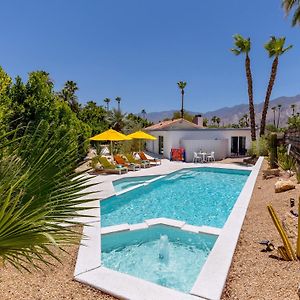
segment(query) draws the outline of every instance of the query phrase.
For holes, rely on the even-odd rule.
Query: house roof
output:
[[[204,127],[200,126],[199,126],[191,122],[181,118],[177,119],[175,119],[171,120],[163,121],[153,125],[146,128],[144,129],[147,130],[161,130],[172,129],[173,127],[177,127],[179,126],[184,129],[199,129]]]
[[[196,124],[181,118],[179,119],[169,120],[160,122],[151,126],[144,128],[144,130],[149,131],[157,131],[164,130],[162,131],[175,130],[195,130],[216,131],[220,131],[218,130],[225,131],[230,131],[239,130],[250,131],[250,128],[226,128],[222,127],[212,128],[200,126]]]

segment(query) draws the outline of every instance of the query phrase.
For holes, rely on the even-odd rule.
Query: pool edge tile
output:
[[[118,232],[125,231],[129,231],[130,229],[130,227],[128,223],[123,223],[125,224],[115,225],[114,225],[106,227],[101,228],[101,234],[105,235],[106,234]]]

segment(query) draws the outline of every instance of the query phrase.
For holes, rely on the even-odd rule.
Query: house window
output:
[[[236,155],[245,155],[247,150],[246,147],[246,137],[244,136],[235,136],[231,137],[231,153],[235,154]]]
[[[159,154],[163,155],[163,136],[159,136],[158,139],[158,150]]]

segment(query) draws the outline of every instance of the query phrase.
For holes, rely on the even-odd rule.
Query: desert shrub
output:
[[[283,146],[278,147],[278,164],[282,169],[286,171],[291,170],[296,170],[296,163],[295,159],[291,156],[287,154],[286,147],[282,145]]]
[[[256,156],[267,156],[268,154],[268,148],[269,148],[268,144],[268,140],[264,137],[260,137],[257,141],[253,141],[252,140],[251,145],[247,152],[248,155],[253,157]]]

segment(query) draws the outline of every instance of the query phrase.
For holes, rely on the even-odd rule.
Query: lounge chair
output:
[[[141,160],[135,159],[133,155],[131,154],[126,154],[125,156],[129,163],[141,164],[140,165],[145,168],[147,167],[150,167],[150,162],[147,160]]]
[[[126,173],[128,172],[128,168],[120,165],[121,166],[117,166],[109,162],[107,158],[103,156],[99,157],[98,158],[98,162],[101,164],[102,168],[97,167],[95,170],[102,173],[113,174],[117,174],[121,175],[122,173]]]
[[[139,164],[127,162],[122,158],[123,157],[119,155],[115,155],[114,158],[115,162],[119,165],[121,165],[128,168],[129,170],[136,171],[141,169],[141,165]]]
[[[152,158],[150,159],[146,157],[145,153],[141,151],[141,152],[138,153],[139,156],[142,161],[149,161],[150,163],[154,163],[155,165],[160,164],[161,164],[161,159]]]

